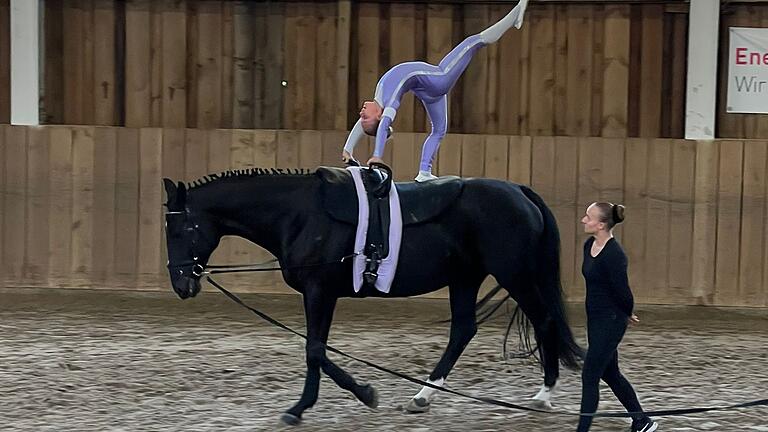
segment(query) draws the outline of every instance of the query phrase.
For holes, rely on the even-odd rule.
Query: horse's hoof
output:
[[[412,414],[429,412],[430,407],[430,403],[424,398],[412,398],[405,407],[405,411]]]
[[[375,409],[378,407],[379,397],[378,393],[372,385],[368,384],[363,387],[363,394],[360,399],[364,404],[370,408]]]
[[[549,411],[553,410],[553,407],[550,401],[532,398],[531,400],[532,404],[533,407],[541,410],[545,410]]]
[[[286,412],[280,417],[281,422],[286,425],[291,426],[296,426],[301,422],[301,418],[293,414]]]

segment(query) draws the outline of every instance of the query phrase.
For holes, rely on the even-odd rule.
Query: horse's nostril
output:
[[[174,292],[182,299],[186,299],[193,295],[191,289],[194,284],[194,280],[182,274],[178,274],[177,275],[175,271],[171,273],[171,284]]]
[[[189,278],[187,282],[186,291],[189,297],[195,297],[199,291],[200,290],[200,286],[199,281],[193,278]]]

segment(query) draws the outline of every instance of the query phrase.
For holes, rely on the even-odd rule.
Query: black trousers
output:
[[[642,409],[632,386],[619,370],[617,349],[623,337],[627,327],[627,318],[622,313],[610,312],[599,314],[588,314],[588,349],[582,371],[582,389],[581,414],[587,414],[596,412],[599,400],[599,383],[601,379],[607,384],[628,412],[637,413],[642,413]],[[592,424],[592,416],[580,416],[577,432],[587,432]],[[647,419],[644,414],[637,414],[632,416],[635,423]]]

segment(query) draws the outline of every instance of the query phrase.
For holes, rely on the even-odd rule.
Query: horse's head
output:
[[[204,214],[195,212],[187,203],[187,191],[185,185],[180,182],[176,185],[170,179],[163,179],[164,184],[168,199],[166,217],[166,233],[168,257],[168,268],[173,289],[180,298],[184,299],[195,296],[200,290],[200,279],[203,274],[209,258],[218,243],[213,226]]]

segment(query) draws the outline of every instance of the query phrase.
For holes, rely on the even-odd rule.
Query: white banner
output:
[[[730,27],[730,42],[728,76],[727,113],[768,113],[768,28],[754,28]]]

